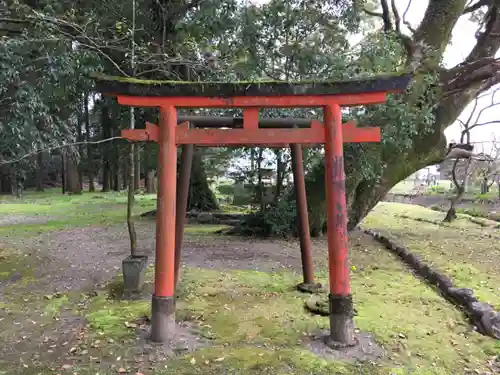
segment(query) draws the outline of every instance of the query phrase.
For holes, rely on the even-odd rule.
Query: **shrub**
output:
[[[265,234],[269,236],[274,236],[287,237],[293,234],[296,230],[297,223],[296,222],[296,207],[295,200],[289,200],[283,199],[275,206],[270,207],[269,209],[261,213],[260,213],[262,222],[261,224]]]
[[[233,195],[235,194],[235,190],[234,185],[224,184],[222,184],[217,187],[217,188],[220,194],[223,195]]]

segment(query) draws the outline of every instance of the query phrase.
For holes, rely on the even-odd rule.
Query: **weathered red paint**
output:
[[[177,112],[175,107],[162,107],[160,116],[158,173],[159,187],[157,205],[156,252],[155,273],[155,290],[154,292],[157,297],[173,297],[175,286],[174,268],[175,260],[175,238],[176,216],[176,173],[177,147],[175,141],[175,135],[177,124]]]
[[[311,121],[311,128],[291,129],[258,129],[258,111],[257,114],[247,115],[244,129],[189,129],[187,122],[178,125],[176,132],[176,144],[195,144],[199,146],[216,146],[265,145],[271,147],[286,147],[290,144],[301,144],[306,145],[323,144],[325,140],[325,133],[321,121]],[[375,127],[357,128],[355,122],[349,122],[342,125],[343,129],[343,142],[351,143],[370,142],[380,142],[380,129]],[[158,141],[158,126],[147,122],[146,129],[122,130],[122,137],[136,141]],[[252,126],[248,130],[247,126]]]
[[[189,195],[189,189],[192,165],[194,153],[194,145],[184,145],[182,148],[178,181],[176,201],[176,208],[175,255],[175,286],[178,285],[180,274],[180,267],[182,250],[184,233],[184,225]]]
[[[157,125],[146,121],[146,129],[125,129],[121,130],[121,137],[125,138],[132,141],[153,141],[157,143],[159,142],[159,129]]]
[[[305,184],[303,160],[302,146],[298,144],[291,144],[291,150],[292,164],[294,183],[299,234],[303,275],[303,280],[304,284],[314,284],[314,271],[312,257],[312,248],[310,234],[310,230],[308,214],[306,189]]]
[[[243,112],[243,125],[244,129],[250,131],[255,132],[258,130],[259,126],[259,108],[257,107],[251,107],[249,108],[245,108]]]
[[[326,195],[328,243],[330,293],[339,296],[347,296],[350,294],[349,271],[349,267],[347,255],[347,246],[348,242],[347,233],[347,212],[345,190],[345,184],[342,135],[343,129],[341,122],[341,113],[339,104],[333,103],[324,107],[325,157],[325,169]]]
[[[385,103],[387,92],[374,92],[372,93],[308,96],[310,95],[284,96],[248,96],[227,98],[193,97],[141,97],[122,95],[117,96],[119,104],[131,106],[144,107],[169,107],[167,106],[198,108],[220,108],[243,107],[278,107],[285,108],[318,107],[324,106],[330,103],[334,103],[344,106],[353,106],[380,103]]]

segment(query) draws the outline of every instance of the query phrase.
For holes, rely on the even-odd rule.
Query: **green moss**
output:
[[[0,237],[13,238],[63,230],[79,227],[90,226],[108,226],[119,223],[124,222],[126,218],[126,208],[127,198],[125,193],[84,193],[80,195],[63,195],[58,191],[50,191],[38,194],[28,192],[20,201],[7,197],[1,197],[0,214],[13,217],[13,219],[21,218],[20,223],[0,226]],[[138,214],[144,211],[148,211],[156,206],[156,197],[152,195],[137,195],[134,214]],[[21,219],[26,216],[32,217],[40,217],[41,221],[37,222],[24,224]]]
[[[421,218],[440,223],[446,214],[419,206],[394,203],[380,203],[370,215],[363,221],[364,226],[372,229],[385,231],[427,262],[451,277],[456,286],[473,288],[478,298],[493,305],[500,310],[500,294],[497,289],[500,284],[500,269],[497,265],[500,254],[500,248],[497,241],[498,231],[493,225],[484,227],[469,221],[466,217],[462,216],[452,223],[438,226],[427,222],[411,220],[411,218]]]
[[[242,374],[327,374],[331,373],[354,374],[364,373],[377,374],[399,373],[403,368],[410,369],[412,374],[453,374],[467,365],[482,369],[488,355],[496,350],[495,341],[475,333],[463,335],[469,329],[461,313],[407,271],[401,263],[384,250],[362,238],[352,238],[352,252],[353,275],[352,282],[357,310],[356,324],[361,330],[371,332],[390,354],[375,366],[367,363],[356,365],[326,361],[315,356],[307,350],[308,336],[319,329],[328,329],[328,318],[309,315],[303,308],[308,297],[292,289],[301,277],[291,272],[266,273],[253,271],[239,271],[221,272],[214,270],[187,268],[183,270],[177,306],[177,320],[191,320],[199,325],[203,335],[212,340],[212,346],[168,362],[167,369],[157,368],[155,374],[217,374],[221,373]],[[110,301],[103,295],[92,300],[87,313],[92,331],[106,337],[119,338],[134,335],[134,330],[125,324],[149,312],[150,302]],[[325,282],[328,276],[324,269],[317,271],[319,281]],[[152,271],[148,269],[147,277],[152,278]]]
[[[11,248],[0,248],[0,281],[9,282],[9,287],[19,287],[24,286],[36,280],[31,262],[34,259],[30,256],[26,256],[21,252]]]
[[[256,95],[272,96],[281,95],[325,95],[348,94],[371,92],[379,92],[399,90],[404,90],[408,84],[411,76],[398,74],[399,75],[386,75],[376,76],[369,79],[361,79],[348,81],[298,82],[270,81],[236,82],[200,82],[143,80],[127,77],[120,77],[100,75],[94,76],[97,84],[97,91],[124,95],[141,96],[191,96],[222,97]]]
[[[121,338],[135,334],[135,330],[130,329],[127,325],[133,325],[136,319],[148,315],[150,308],[150,301],[124,301],[116,302],[109,300],[105,294],[101,294],[91,300],[90,304],[91,306],[90,311],[85,314],[91,328],[96,334],[103,335],[114,338]]]
[[[117,368],[107,368],[110,363],[122,366],[134,374],[138,370],[150,374],[295,374],[299,375],[340,373],[348,375],[361,374],[434,374],[443,375],[461,373],[465,367],[484,371],[488,358],[500,352],[500,343],[470,331],[462,314],[410,273],[400,262],[368,237],[353,232],[350,236],[350,260],[354,298],[358,314],[355,320],[358,328],[373,333],[377,341],[385,347],[388,355],[374,364],[367,363],[353,364],[327,361],[310,353],[306,347],[312,333],[328,327],[328,319],[306,313],[304,303],[310,297],[293,290],[302,277],[292,272],[221,271],[186,267],[181,272],[182,281],[178,292],[177,319],[191,321],[201,329],[203,335],[212,339],[212,347],[200,349],[193,353],[179,356],[165,363],[155,363],[152,370],[139,368],[133,356],[137,354],[135,320],[150,314],[150,299],[135,301],[120,301],[108,299],[110,293],[122,287],[121,274],[109,284],[109,290],[91,298],[68,295],[46,299],[42,293],[19,293],[16,284],[3,289],[4,298],[0,307],[6,318],[0,339],[6,342],[20,335],[19,327],[11,321],[29,321],[33,316],[44,332],[58,322],[54,318],[62,311],[87,317],[88,329],[77,349],[81,366],[72,368],[70,373],[87,374],[117,374]],[[363,224],[401,237],[401,241],[454,277],[459,285],[472,286],[481,298],[496,304],[495,288],[500,284],[497,265],[498,246],[488,235],[496,236],[492,228],[484,228],[461,219],[446,227],[400,218],[404,215],[439,220],[445,214],[420,207],[396,204],[380,204]],[[63,198],[55,196],[53,205],[45,204],[52,199],[48,195],[39,197],[30,194],[23,201],[59,215],[56,209],[67,210],[69,216],[78,217],[78,211],[86,207],[88,217],[94,220],[102,214],[99,204],[112,203],[117,209],[124,210],[124,194],[85,194],[81,197]],[[35,261],[15,250],[5,248],[0,254],[0,281],[10,279],[13,270],[29,269],[24,265]],[[319,282],[327,284],[326,241],[316,239],[313,252],[318,256],[316,275]],[[193,227],[187,234],[203,242],[218,227]],[[36,211],[33,207],[23,207],[18,202],[9,207],[19,212]],[[153,270],[151,266],[147,272],[148,283],[152,281]],[[96,365],[88,356],[100,357],[101,364]],[[34,282],[34,274],[25,274],[27,282]],[[96,341],[100,341],[99,348],[93,347]],[[35,373],[44,373],[40,366]]]
[[[340,81],[316,81],[312,80],[294,81],[262,80],[242,81],[235,81],[231,82],[225,81],[192,81],[158,80],[150,80],[121,76],[114,76],[99,74],[92,74],[91,78],[101,81],[108,81],[134,84],[149,85],[174,85],[197,86],[205,84],[208,85],[231,84],[235,85],[262,84],[264,85],[269,84],[319,84],[323,83],[332,84],[336,84]],[[404,76],[406,72],[400,72],[396,73],[382,74],[370,78],[372,79],[377,78],[384,79]],[[342,81],[345,82],[358,81],[355,79],[344,81]]]

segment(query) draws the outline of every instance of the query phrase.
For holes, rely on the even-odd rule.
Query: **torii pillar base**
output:
[[[354,346],[358,344],[358,341],[355,336],[355,330],[353,318],[354,314],[352,296],[337,296],[330,293],[329,296],[329,310],[330,332],[329,336],[326,337],[325,342],[327,346],[333,349],[339,349]]]
[[[150,340],[159,343],[166,342],[174,337],[176,329],[175,312],[175,297],[160,297],[153,295],[152,300],[152,312],[151,325]]]

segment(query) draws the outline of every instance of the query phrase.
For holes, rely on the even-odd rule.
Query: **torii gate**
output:
[[[343,142],[380,142],[380,130],[376,128],[356,128],[354,123],[341,124],[341,106],[349,106],[385,103],[387,93],[400,92],[406,88],[410,79],[410,75],[394,75],[354,81],[305,83],[271,82],[207,82],[146,81],[102,76],[96,78],[98,91],[117,96],[119,104],[137,107],[160,107],[160,125],[147,124],[146,129],[124,130],[122,136],[132,140],[151,140],[159,143],[156,258],[154,293],[152,297],[152,315],[151,340],[161,342],[168,340],[175,333],[175,264],[179,262],[179,256],[175,256],[176,240],[176,175],[177,145],[219,146],[224,145],[259,145],[277,147],[302,144],[325,144],[325,162],[329,275],[329,307],[330,327],[329,344],[333,347],[354,345],[356,341],[354,333],[352,297],[350,287],[347,251],[347,220],[343,149]],[[243,127],[239,129],[210,129],[190,128],[187,122],[178,125],[177,108],[243,108]],[[278,108],[323,107],[324,124],[313,120],[308,128],[287,128],[259,127],[259,108]]]

